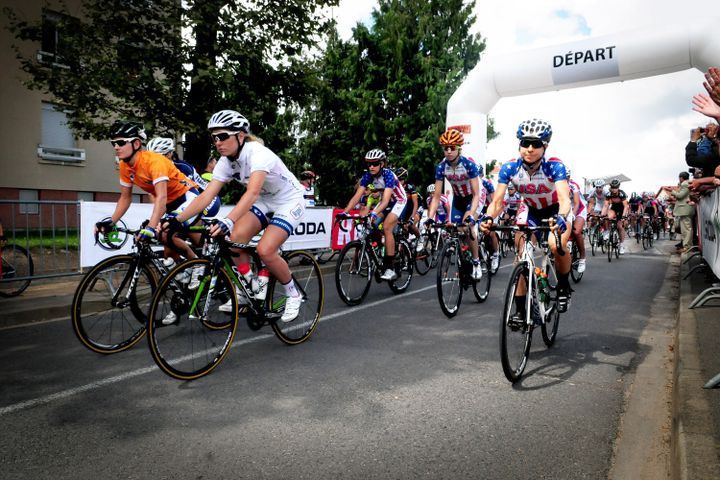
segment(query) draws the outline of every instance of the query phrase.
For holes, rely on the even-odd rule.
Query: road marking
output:
[[[156,366],[152,366],[134,370],[123,374],[107,378],[78,387],[65,390],[52,394],[21,402],[0,408],[0,417],[23,410],[50,403],[57,400],[61,400],[75,395],[81,393],[97,389],[109,385],[147,374],[160,369]],[[402,297],[393,296],[334,313],[321,318],[320,322],[327,321],[347,315],[395,300]],[[245,339],[238,342],[233,342],[232,348],[252,343],[276,336],[273,334],[267,334]],[[404,294],[403,296],[408,296],[416,294],[432,289],[436,288],[435,282],[430,285]],[[503,268],[509,265],[505,265],[499,268]]]

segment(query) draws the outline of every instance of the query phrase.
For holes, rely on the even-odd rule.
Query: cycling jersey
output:
[[[596,189],[594,189],[588,198],[588,203],[594,199],[594,205],[593,209],[595,214],[599,214],[603,207],[608,191],[603,189],[601,193],[598,193]]]
[[[208,182],[200,175],[198,173],[194,167],[190,164],[181,160],[178,160],[173,162],[176,167],[177,168],[190,179],[203,191],[207,188]]]
[[[503,164],[499,173],[498,182],[507,185],[510,181],[516,186],[517,192],[521,194],[529,208],[540,210],[558,204],[558,198],[554,183],[560,181],[568,179],[565,166],[560,160],[554,157],[549,159],[544,157],[540,160],[541,166],[531,177],[523,166],[522,158]]]
[[[405,190],[392,170],[384,168],[377,174],[379,175],[373,177],[369,172],[365,172],[361,178],[360,182],[360,186],[367,187],[372,184],[376,190],[381,192],[381,199],[385,189],[389,187],[392,191],[391,202],[405,204],[407,203],[407,196]]]
[[[570,179],[569,183],[571,195],[571,200],[574,200],[574,197],[577,196],[579,200],[579,204],[577,212],[575,212],[575,216],[578,217],[587,218],[587,203],[582,193],[580,186],[574,181]]]
[[[447,221],[448,215],[450,212],[450,204],[447,196],[441,193],[434,221],[443,223]],[[427,205],[429,209],[432,201],[433,195],[429,195],[427,198]]]
[[[519,206],[522,201],[522,197],[518,191],[511,195],[506,190],[503,201],[503,209],[511,215],[514,215],[517,211]]]
[[[182,196],[192,188],[197,188],[196,184],[175,167],[172,161],[158,153],[143,150],[136,153],[133,167],[123,160],[119,165],[119,176],[120,184],[124,187],[131,188],[136,185],[144,191],[155,196],[155,185],[160,182],[167,182],[167,203],[170,204]]]
[[[637,213],[640,207],[642,200],[638,197],[634,197],[636,198],[631,198],[629,201],[630,211],[633,213]]]
[[[481,175],[478,165],[471,160],[461,155],[460,155],[453,166],[445,159],[436,167],[435,180],[440,181],[447,179],[451,186],[455,197],[461,197],[472,196],[471,180]]]
[[[309,186],[304,187],[304,191],[303,196],[305,200],[305,206],[308,207],[314,207],[315,205],[315,197],[314,186],[311,185]]]

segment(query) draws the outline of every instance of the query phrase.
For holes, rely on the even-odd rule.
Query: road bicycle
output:
[[[384,248],[381,241],[373,239],[372,233],[374,229],[369,216],[338,216],[337,220],[350,219],[357,232],[356,239],[347,243],[341,252],[336,263],[335,274],[335,283],[338,294],[344,303],[351,306],[360,304],[366,297],[373,279],[379,283],[383,281],[380,277],[383,271],[383,256]],[[411,247],[407,241],[396,237],[395,241],[396,253],[394,259],[393,268],[397,276],[394,280],[388,281],[389,288],[396,294],[406,291],[411,282],[414,269],[414,258]],[[340,223],[340,228],[346,232],[345,227]]]
[[[580,254],[578,246],[575,240],[571,240],[568,244],[567,251],[571,252],[571,272],[570,272],[572,280],[576,283],[579,283],[582,279],[584,272],[579,271],[580,258]]]
[[[75,334],[84,346],[97,353],[110,354],[123,351],[135,345],[145,334],[148,310],[159,279],[170,271],[162,261],[163,254],[152,249],[159,244],[136,239],[139,229],[134,230],[118,225],[110,232],[101,237],[96,233],[96,242],[108,249],[114,249],[125,242],[117,242],[118,234],[133,237],[133,249],[132,253],[115,255],[101,261],[85,274],[75,292],[71,307],[71,320]]]
[[[11,243],[5,244],[0,243],[0,297],[10,297],[17,296],[27,289],[32,280],[34,269],[33,259],[29,251],[25,248],[19,245]]]
[[[483,302],[488,299],[491,283],[489,256],[482,238],[478,239],[480,264],[483,274],[480,280],[472,279],[473,262],[471,253],[466,241],[472,227],[466,224],[449,223],[444,226],[448,236],[439,255],[439,264],[437,270],[436,288],[441,309],[448,318],[452,318],[458,313],[464,291],[471,287],[478,302]]]
[[[643,249],[646,250],[652,247],[654,242],[655,234],[653,227],[653,223],[648,215],[643,215],[644,225],[642,231],[642,240],[641,238]]]
[[[521,378],[528,361],[533,332],[536,326],[540,326],[544,343],[549,347],[554,344],[559,326],[559,316],[557,288],[557,275],[554,267],[552,254],[547,243],[547,235],[551,230],[550,226],[516,226],[491,227],[497,230],[506,230],[520,233],[524,242],[519,258],[510,276],[505,294],[503,313],[500,324],[500,354],[503,371],[508,381],[515,383]],[[558,232],[553,231],[557,243],[559,247],[558,254],[562,255],[566,253],[560,245]],[[537,233],[543,233],[539,247],[535,245],[536,239],[530,238]],[[536,265],[535,258],[537,248],[542,254],[540,260]]]
[[[423,275],[428,274],[429,270],[436,267],[441,249],[444,244],[447,234],[441,224],[433,224],[427,227],[421,235],[419,242],[423,247],[421,251],[416,252],[415,261],[415,269],[419,275]]]
[[[515,242],[511,232],[503,230],[502,231],[496,232],[498,236],[500,253],[503,258],[507,257],[508,254],[514,255],[515,251]],[[501,221],[500,224],[502,226],[507,226],[512,224],[514,220],[510,219],[507,221]]]
[[[257,273],[262,267],[255,245],[232,242],[222,237],[210,237],[205,244],[202,258],[189,260],[175,267],[163,278],[152,299],[148,320],[148,340],[153,359],[163,372],[176,379],[193,380],[208,374],[220,364],[227,354],[236,334],[239,314],[246,315],[248,325],[253,331],[269,325],[277,337],[286,345],[296,345],[305,342],[313,333],[318,325],[324,304],[324,285],[320,267],[310,252],[300,250],[281,253],[290,268],[293,281],[302,298],[300,312],[294,320],[287,322],[281,320],[287,298],[284,287],[271,274],[266,287],[259,289],[235,269],[232,260],[235,249],[244,249],[250,255],[252,271]],[[194,290],[183,279],[199,266],[203,271],[199,284]],[[229,309],[221,309],[227,302],[231,302]],[[239,300],[245,303],[240,309]]]
[[[594,225],[590,228],[589,239],[592,254],[594,257],[599,249],[602,253],[605,253],[605,242],[601,225],[601,222],[604,217],[597,215],[589,215],[589,220],[594,218]]]
[[[608,217],[609,226],[607,243],[606,250],[608,261],[611,263],[612,259],[613,254],[617,260],[620,255],[619,251],[620,243],[619,231],[616,223],[622,219],[609,219]]]

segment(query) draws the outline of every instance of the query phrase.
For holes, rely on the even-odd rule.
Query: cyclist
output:
[[[441,193],[438,205],[433,220],[437,223],[443,223],[447,222],[448,218],[451,211],[451,207],[447,195]],[[435,190],[435,184],[430,184],[427,188],[428,196],[426,200],[426,203],[428,210],[432,202]]]
[[[414,184],[407,183],[408,172],[406,168],[402,167],[398,167],[394,171],[399,181],[405,190],[408,200],[406,207],[399,220],[409,222],[408,230],[414,235],[416,239],[419,239],[420,233],[417,226],[418,220],[418,213],[420,205],[419,195]],[[423,245],[418,240],[416,247],[417,252],[422,251]]]
[[[576,243],[580,257],[578,263],[578,273],[583,273],[586,268],[586,252],[583,231],[587,218],[588,209],[586,201],[582,193],[581,187],[575,181],[571,179],[571,171],[568,167],[566,170],[571,193],[573,208],[574,219],[573,223],[571,236]]]
[[[553,219],[554,227],[560,231],[560,245],[566,245],[571,234],[573,215],[566,169],[565,165],[557,158],[546,159],[545,155],[552,136],[551,124],[539,119],[532,119],[521,122],[516,135],[519,140],[520,158],[503,164],[498,175],[498,186],[486,214],[482,219],[480,227],[482,231],[488,232],[495,217],[501,213],[503,198],[511,181],[524,198],[522,213],[518,214],[517,224],[539,225],[543,220]],[[558,253],[554,235],[549,236],[549,245],[554,255],[558,282],[558,310],[563,313],[568,309],[572,290],[569,283],[571,259],[567,251],[562,257]],[[518,312],[524,314],[525,304],[525,297],[520,294],[517,298]],[[518,235],[516,251],[522,251],[523,245]]]
[[[444,180],[447,179],[452,188],[453,195],[450,220],[455,223],[461,222],[474,224],[480,202],[480,183],[481,167],[460,153],[465,139],[460,131],[449,129],[438,138],[444,153],[444,159],[437,166],[435,172],[435,187],[431,203],[429,207],[427,224],[432,224],[440,203],[440,198]],[[473,258],[473,264],[472,279],[479,280],[482,276],[482,270],[479,258],[478,242],[473,232],[471,228],[468,242]]]
[[[314,185],[316,177],[315,172],[307,170],[300,173],[299,178],[300,182],[303,187],[304,191],[305,207],[312,207],[316,206],[315,189]]]
[[[507,185],[507,190],[503,199],[503,212],[501,215],[501,219],[503,222],[508,224],[514,221],[517,215],[519,207],[522,201],[522,197],[515,187],[515,185],[510,181]]]
[[[629,206],[629,229],[628,234],[635,235],[639,243],[639,238],[638,227],[640,224],[640,220],[638,217],[641,208],[642,198],[635,192],[633,192],[630,197],[628,202]]]
[[[225,183],[235,180],[247,187],[236,205],[225,218],[218,219],[210,229],[210,234],[229,236],[233,242],[247,243],[264,228],[264,233],[257,245],[256,251],[263,263],[284,288],[287,298],[281,321],[290,322],[298,316],[302,297],[293,281],[287,263],[278,253],[279,248],[293,232],[302,219],[305,209],[302,186],[278,156],[260,142],[250,132],[250,122],[235,110],[221,110],[212,115],[207,124],[215,147],[222,156],[213,171],[213,177],[206,190],[181,213],[166,224],[169,229],[177,228],[176,222],[184,222],[191,216],[200,213],[218,194]],[[251,275],[248,252],[242,251],[232,260],[236,263],[238,272],[247,278]],[[226,312],[232,305],[224,304],[221,309]],[[267,272],[260,271],[258,276],[265,276]],[[242,297],[238,301],[247,301]]]
[[[620,189],[620,181],[614,178],[610,183],[610,189],[605,200],[602,212],[603,216],[607,215],[608,218],[605,222],[605,239],[607,240],[609,235],[608,220],[618,219],[617,225],[620,239],[619,252],[622,256],[625,252],[624,242],[625,234],[625,230],[622,219],[627,216],[629,209],[628,199],[626,193]]]
[[[109,230],[128,210],[132,202],[132,189],[134,184],[151,195],[153,200],[153,209],[147,225],[141,229],[138,236],[140,240],[147,241],[158,236],[158,229],[162,216],[169,212],[180,213],[200,194],[196,184],[173,165],[172,161],[160,154],[142,149],[142,143],[148,138],[141,123],[118,120],[111,125],[110,133],[111,143],[114,148],[116,156],[121,160],[119,164],[119,176],[121,187],[120,197],[110,219],[96,223],[96,231]],[[193,258],[197,256],[183,239],[172,236],[172,245],[184,258]],[[197,288],[202,270],[196,267],[192,273],[189,288]],[[196,223],[200,218],[196,215],[186,215],[186,226]],[[165,236],[164,243],[171,245]]]
[[[483,177],[482,169],[480,169],[480,197],[479,206],[477,214],[478,218],[482,217],[486,212],[495,191],[495,187],[488,179]],[[496,232],[489,232],[491,233],[485,237],[488,239],[487,243],[488,251],[491,255],[491,263],[490,268],[492,272],[498,271],[499,263],[499,239]]]
[[[376,228],[382,223],[385,242],[385,254],[383,261],[385,271],[381,276],[382,280],[391,281],[398,277],[393,267],[395,252],[395,242],[393,234],[393,230],[407,205],[407,196],[405,190],[392,170],[385,167],[387,159],[385,153],[379,149],[374,149],[367,152],[364,158],[367,170],[361,178],[355,193],[343,211],[336,218],[343,218],[362,197],[369,192],[369,185],[374,185],[375,190],[382,193],[379,203],[370,210],[371,221]]]

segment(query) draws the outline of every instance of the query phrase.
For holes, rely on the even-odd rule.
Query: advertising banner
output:
[[[720,189],[715,189],[710,196],[702,197],[697,207],[699,237],[703,257],[716,276],[720,277],[720,237]]]

